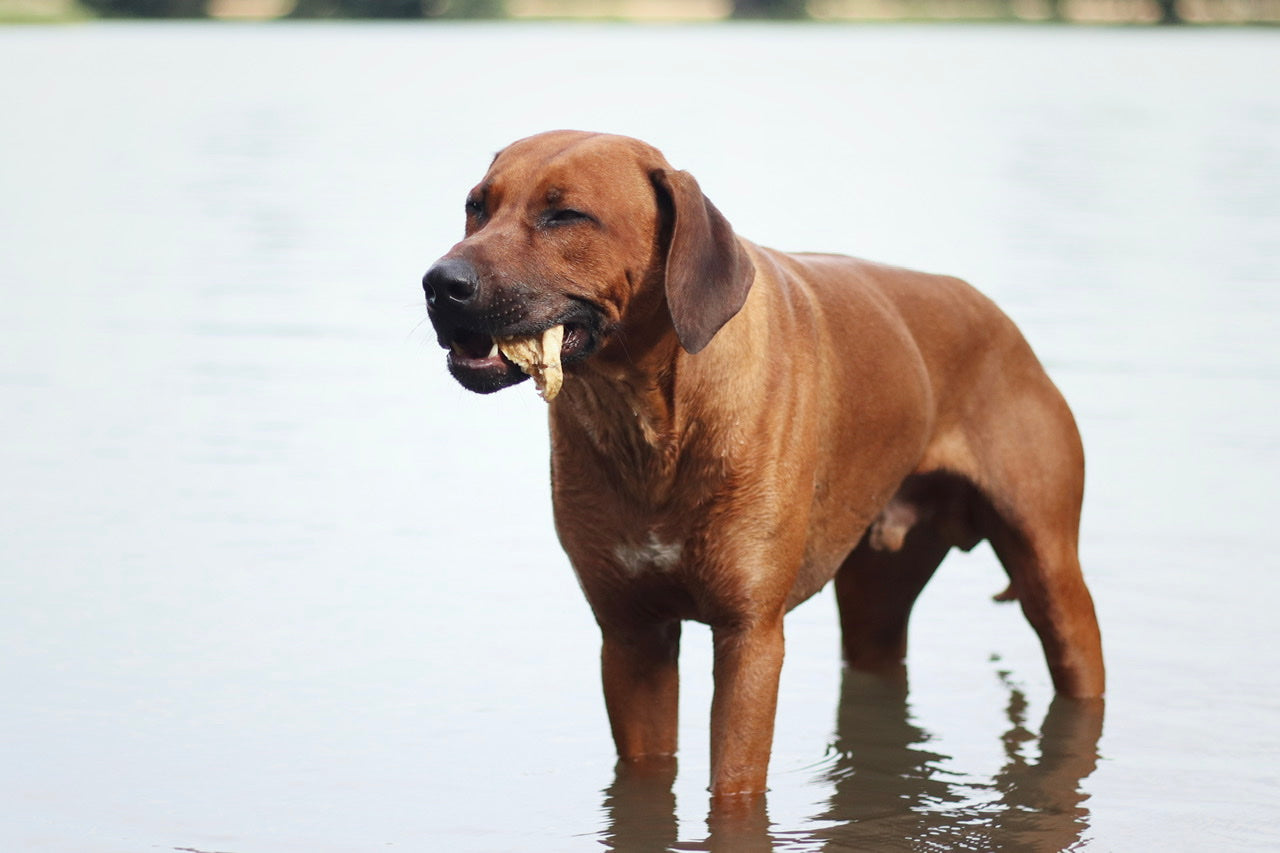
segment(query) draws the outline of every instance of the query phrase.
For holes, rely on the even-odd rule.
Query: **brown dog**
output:
[[[563,325],[564,390],[550,402],[553,498],[557,530],[603,633],[603,687],[615,744],[623,760],[676,752],[678,647],[682,619],[709,623],[714,637],[714,694],[711,717],[711,790],[716,796],[764,791],[783,653],[783,615],[834,578],[846,661],[853,668],[892,673],[902,665],[912,604],[949,549],[989,540],[1010,578],[1010,589],[1040,638],[1055,687],[1071,697],[1101,696],[1105,681],[1099,631],[1076,555],[1083,482],[1083,451],[1069,408],[1012,322],[989,300],[961,281],[832,255],[779,253],[739,239],[690,174],[672,169],[657,149],[617,136],[561,131],[520,140],[501,152],[466,201],[466,235],[424,277],[429,313],[453,375],[471,391],[492,392],[528,378],[495,344],[495,338],[534,336]]]

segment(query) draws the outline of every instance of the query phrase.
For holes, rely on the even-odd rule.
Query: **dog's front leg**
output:
[[[678,660],[681,626],[678,619],[655,624],[622,628],[603,624],[602,671],[604,696],[613,736],[619,757],[626,760],[675,755],[677,746],[678,702]]]
[[[714,646],[714,691],[711,716],[711,794],[715,797],[764,792],[772,742],[780,672],[784,653],[782,610],[764,620],[752,620],[712,626]]]

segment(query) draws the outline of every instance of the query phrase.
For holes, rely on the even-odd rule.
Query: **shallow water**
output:
[[[0,313],[0,685],[0,849],[29,851],[558,851],[575,849],[1270,850],[1280,844],[1275,518],[1280,449],[1280,33],[1255,31],[943,27],[277,26],[100,24],[0,31],[0,274],[6,306]],[[744,236],[782,248],[835,250],[964,276],[994,296],[1020,324],[1077,411],[1090,460],[1082,555],[1102,621],[1111,683],[1104,713],[1054,701],[1035,640],[1016,608],[990,603],[1003,575],[987,548],[949,558],[915,611],[907,695],[841,673],[834,605],[826,593],[792,613],[768,803],[757,813],[707,820],[706,728],[711,660],[705,628],[685,630],[681,763],[649,777],[616,773],[596,674],[597,632],[550,528],[543,405],[527,386],[482,399],[452,384],[425,320],[418,277],[460,235],[462,197],[498,147],[523,134],[568,125],[645,137],[694,175]]]

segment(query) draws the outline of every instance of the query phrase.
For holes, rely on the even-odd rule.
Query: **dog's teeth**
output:
[[[487,358],[493,358],[499,355],[499,348],[497,343],[495,339]]]
[[[465,353],[463,349],[460,344],[456,342],[451,342],[451,349],[454,354],[461,357],[465,357]]]

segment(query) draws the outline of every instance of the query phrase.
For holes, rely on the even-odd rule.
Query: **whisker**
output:
[[[406,335],[405,340],[408,340],[418,333],[424,323],[428,323],[429,317],[424,316],[418,320],[418,321]]]

